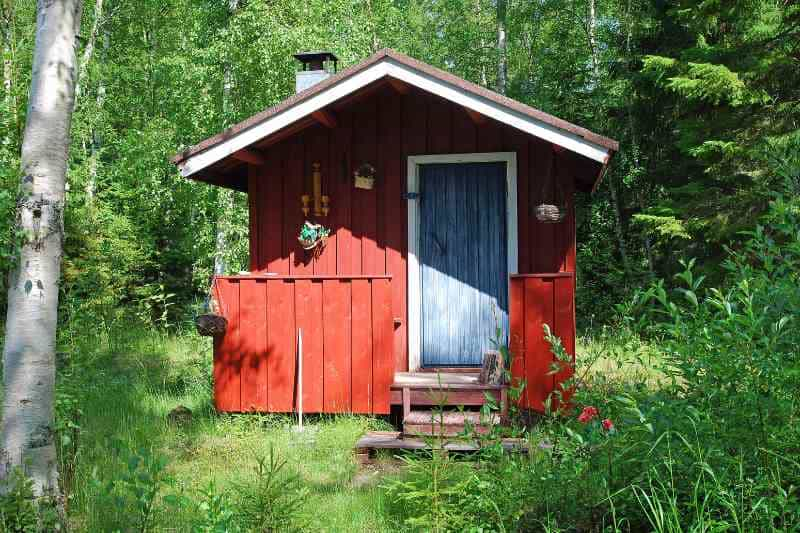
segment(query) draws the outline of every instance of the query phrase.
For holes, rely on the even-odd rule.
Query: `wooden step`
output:
[[[357,461],[361,464],[369,463],[377,450],[413,451],[431,449],[431,444],[420,438],[410,437],[403,437],[400,432],[371,431],[365,434],[354,446]],[[474,452],[481,449],[481,443],[472,440],[468,441],[458,440],[442,443],[442,449],[451,452],[461,453]],[[502,438],[500,443],[506,452],[528,453],[528,447],[526,439],[516,438]]]
[[[492,426],[500,423],[500,416],[494,413],[485,418],[479,412],[463,411],[445,411],[440,413],[433,411],[412,411],[403,419],[403,435],[456,436],[463,434],[466,426],[470,425],[471,431],[477,434],[488,434]]]

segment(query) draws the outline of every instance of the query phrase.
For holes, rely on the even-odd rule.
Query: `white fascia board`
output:
[[[388,65],[384,62],[379,62],[286,110],[271,117],[262,122],[234,135],[229,139],[195,155],[191,156],[179,165],[182,176],[187,177],[192,175],[244,148],[290,125],[337,100],[348,95],[369,84],[387,75],[387,69]]]
[[[388,75],[427,91],[534,136],[550,142],[596,161],[603,163],[607,161],[610,150],[576,135],[515,111],[495,102],[488,100],[463,89],[451,85],[439,79],[411,68],[403,64],[387,59],[389,68]]]
[[[227,140],[188,158],[178,165],[182,176],[188,177],[282,129],[375,81],[387,75],[434,94],[534,136],[548,141],[596,161],[606,163],[610,150],[580,137],[515,111],[397,62],[388,57],[371,66],[286,110],[232,136]]]

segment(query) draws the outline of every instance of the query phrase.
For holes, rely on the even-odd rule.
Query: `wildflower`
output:
[[[599,412],[597,408],[592,406],[586,406],[578,417],[578,421],[584,424],[588,423],[593,419],[598,416]]]
[[[614,425],[613,423],[610,419],[606,418],[601,423],[604,430],[609,431],[610,431],[614,429]]]

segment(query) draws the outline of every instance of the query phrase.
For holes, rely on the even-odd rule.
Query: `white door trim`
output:
[[[507,187],[506,211],[507,250],[508,275],[518,273],[518,253],[517,180],[516,152],[492,152],[481,153],[427,155],[409,156],[407,164],[407,189],[409,193],[419,193],[419,166],[424,164],[447,163],[505,162]],[[419,258],[419,225],[420,221],[419,204],[416,199],[409,199],[408,204],[408,336],[409,370],[414,371],[421,369],[421,280]]]

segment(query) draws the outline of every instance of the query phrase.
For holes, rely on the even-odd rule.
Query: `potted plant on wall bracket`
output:
[[[303,248],[308,251],[314,250],[315,255],[319,253],[324,246],[325,242],[330,234],[330,229],[326,228],[320,224],[315,224],[309,221],[305,221],[298,236],[298,240]]]
[[[368,163],[363,163],[354,173],[354,184],[355,188],[370,190],[374,189],[376,169]]]
[[[195,320],[197,331],[202,336],[216,336],[225,334],[227,326],[227,320],[224,315],[216,284],[216,277],[214,277],[205,303],[206,308],[204,313],[197,316]]]
[[[551,171],[546,179],[543,180],[540,199],[540,203],[534,207],[534,213],[537,220],[544,223],[556,223],[560,222],[565,218],[567,211],[566,204],[563,191],[560,184],[559,176],[556,165],[557,159],[557,154],[551,151]]]

